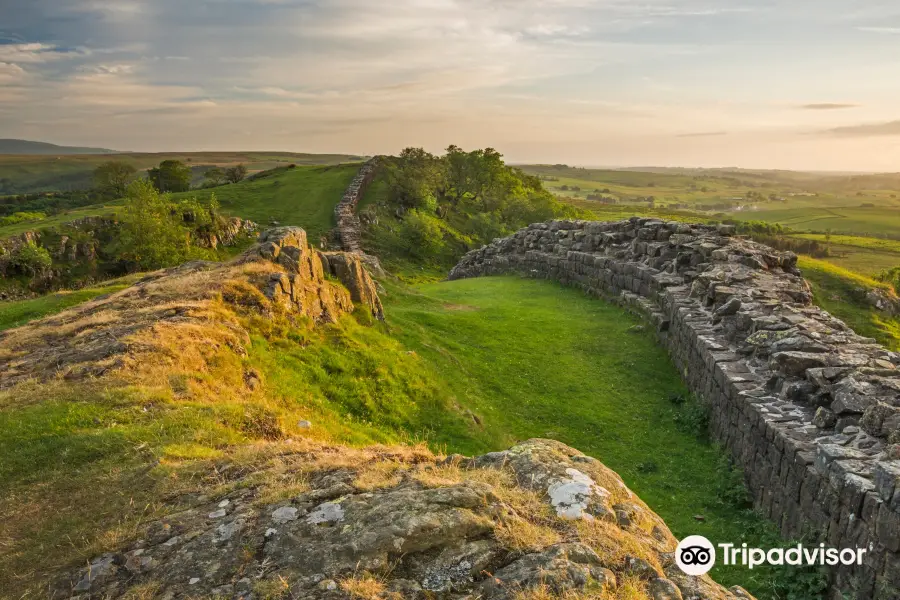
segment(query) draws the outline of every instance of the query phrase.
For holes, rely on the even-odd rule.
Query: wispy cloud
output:
[[[676,137],[683,138],[713,137],[716,137],[728,135],[728,132],[724,131],[712,131],[710,132],[697,132],[685,133],[677,134]]]
[[[857,108],[861,105],[849,103],[810,103],[799,106],[799,108],[807,110],[837,110]]]
[[[874,123],[844,126],[828,129],[821,132],[827,134],[843,137],[870,137],[893,136],[900,136],[900,120],[883,123]]]
[[[862,26],[856,28],[860,31],[883,34],[900,34],[900,27],[869,26]]]

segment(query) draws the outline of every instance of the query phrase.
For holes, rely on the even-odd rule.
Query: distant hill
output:
[[[85,154],[113,154],[119,152],[114,150],[99,148],[81,147],[61,146],[49,143],[14,139],[0,139],[0,154],[19,155],[62,155]]]

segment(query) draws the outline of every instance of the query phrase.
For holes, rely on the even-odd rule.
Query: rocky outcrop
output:
[[[784,537],[813,536],[836,546],[867,548],[865,565],[839,570],[834,578],[834,599],[843,591],[860,598],[897,598],[900,591],[900,429],[900,356],[857,334],[845,324],[812,303],[809,289],[796,266],[796,257],[732,235],[734,229],[636,218],[618,223],[559,221],[534,225],[466,255],[452,271],[450,279],[505,273],[558,280],[599,296],[614,297],[649,318],[692,391],[711,407],[711,430],[743,469],[758,508],[778,524]]]
[[[258,231],[259,227],[255,222],[236,217],[227,218],[221,223],[216,232],[198,232],[196,235],[198,245],[202,247],[215,249],[219,246],[231,246],[238,242],[239,238],[245,238],[253,234]]]
[[[164,346],[171,340],[185,338],[177,343],[179,352],[187,354],[225,346],[243,355],[250,338],[237,316],[248,311],[267,316],[303,317],[314,324],[333,322],[355,309],[353,297],[377,318],[383,318],[383,310],[372,281],[355,255],[322,256],[308,246],[304,229],[289,227],[263,232],[258,243],[229,263],[197,261],[149,274],[129,288],[12,330],[0,332],[0,389],[6,389],[30,379],[44,381],[58,377],[75,380],[139,371],[161,355],[171,358],[172,348]],[[332,261],[346,267],[336,273],[353,291],[328,279],[324,260],[330,273]]]
[[[115,218],[100,216],[88,216],[55,226],[26,232],[0,240],[0,277],[15,276],[26,276],[28,288],[33,291],[45,292],[61,288],[75,288],[126,274],[126,266],[117,253],[117,241],[121,231],[119,222]],[[253,221],[233,217],[223,219],[212,229],[206,227],[190,229],[191,243],[199,247],[216,249],[220,246],[233,246],[249,238],[259,229]],[[36,271],[22,268],[15,260],[17,250],[27,243],[45,248],[53,263]],[[193,223],[185,217],[188,226]]]
[[[341,281],[350,292],[353,302],[369,308],[373,316],[380,320],[384,320],[384,310],[373,281],[366,270],[363,257],[359,254],[343,253],[318,253],[326,271]]]
[[[751,599],[742,588],[725,589],[707,577],[685,577],[674,563],[676,542],[663,521],[626,487],[620,478],[598,461],[553,440],[529,440],[510,449],[472,459],[457,456],[444,459],[416,449],[304,447],[293,451],[279,450],[281,468],[308,473],[308,489],[278,501],[265,501],[266,486],[239,478],[228,481],[223,494],[199,497],[182,511],[148,525],[135,542],[117,552],[95,557],[88,566],[59,579],[50,597],[87,599],[126,598],[135,590],[151,590],[155,599],[210,597],[234,599],[273,597],[338,599],[513,599],[532,590],[559,594],[606,590],[612,598],[617,588],[630,586],[629,598],[717,600]],[[221,464],[216,473],[234,472]]]
[[[281,305],[290,310],[306,314],[312,309],[315,314],[317,302],[326,314],[338,314],[352,309],[351,301],[367,308],[379,320],[384,320],[384,310],[372,279],[363,267],[360,255],[342,252],[326,253],[316,251],[308,244],[306,232],[298,227],[282,227],[265,231],[259,238],[259,245],[247,250],[240,260],[244,262],[262,259],[276,263],[284,268],[284,273],[273,273],[264,288],[264,294],[271,301]],[[347,298],[342,293],[324,298],[321,293],[326,274],[336,277],[350,292]]]

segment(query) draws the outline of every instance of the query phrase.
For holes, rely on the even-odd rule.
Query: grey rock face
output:
[[[677,543],[663,522],[605,466],[565,445],[549,440],[528,440],[504,452],[468,459],[443,460],[418,456],[400,465],[405,475],[399,483],[370,492],[346,483],[386,459],[383,449],[374,449],[359,460],[358,470],[342,466],[311,469],[309,490],[277,505],[260,504],[256,487],[239,485],[224,499],[206,499],[185,511],[149,525],[132,547],[98,558],[51,587],[53,598],[69,598],[73,589],[81,600],[129,597],[129,591],[153,583],[155,598],[215,597],[256,598],[273,584],[285,597],[347,599],[353,582],[369,576],[382,583],[385,598],[439,599],[510,599],[537,586],[555,593],[580,592],[588,586],[615,591],[624,577],[640,577],[650,599],[735,600],[746,597],[725,589],[708,577],[678,580],[662,572],[673,567],[672,553]],[[598,523],[591,506],[608,502],[630,507],[635,524],[625,529],[606,519],[590,536],[580,536],[577,523]],[[528,520],[557,531],[561,539],[527,547],[517,546],[501,532]],[[556,516],[552,490],[574,481],[583,486],[585,508],[577,515]],[[523,495],[537,498],[546,511],[529,514],[504,500]],[[622,545],[642,555],[622,557],[611,549]],[[585,490],[608,489],[601,499]],[[339,448],[321,447],[321,454],[341,452]],[[218,510],[227,513],[214,519],[208,516]]]
[[[812,302],[810,290],[796,266],[797,257],[733,235],[730,229],[636,217],[620,222],[555,221],[535,224],[468,254],[451,270],[450,279],[509,273],[558,281],[616,301],[643,316],[653,326],[693,393],[711,407],[711,431],[744,471],[757,507],[776,522],[785,536],[795,537],[826,532],[820,539],[845,547],[868,547],[873,558],[862,566],[838,569],[833,578],[833,588],[866,598],[890,598],[900,587],[900,502],[893,504],[885,486],[876,490],[872,478],[887,457],[886,446],[900,441],[900,356],[859,335]],[[678,573],[666,575],[677,582]]]

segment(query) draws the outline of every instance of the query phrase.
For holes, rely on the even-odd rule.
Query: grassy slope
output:
[[[334,227],[333,210],[359,168],[359,163],[335,166],[309,166],[288,170],[271,177],[184,194],[202,196],[214,191],[224,212],[252,220],[265,227],[274,219],[283,225],[295,225],[303,227],[307,232],[311,243],[318,244],[318,238]]]
[[[809,283],[813,292],[814,302],[844,321],[859,334],[877,339],[880,343],[893,350],[900,350],[900,321],[876,310],[861,299],[867,289],[875,287],[885,287],[885,285],[859,274],[837,266],[827,261],[801,256],[798,263],[804,277]]]
[[[0,303],[0,331],[20,326],[30,321],[63,311],[68,308],[106,294],[110,294],[126,288],[143,275],[137,274],[105,282],[103,284],[74,291],[63,291],[31,299],[13,302]]]
[[[302,166],[281,172],[274,176],[206,190],[195,190],[173,196],[206,198],[213,192],[219,200],[224,213],[254,220],[266,227],[273,218],[284,225],[298,225],[305,228],[314,242],[334,226],[333,211],[359,167],[358,163],[333,166]],[[114,215],[122,206],[121,200],[101,205],[95,205],[61,213],[40,221],[21,223],[0,227],[0,239],[32,230],[69,222],[86,216],[103,215]]]
[[[261,319],[248,324],[254,333],[249,355],[243,359],[224,352],[208,371],[169,377],[168,390],[63,384],[0,395],[0,456],[8,457],[0,471],[0,549],[14,539],[30,539],[29,547],[0,551],[0,586],[23,586],[33,565],[84,559],[133,534],[139,521],[167,508],[158,499],[175,485],[199,485],[185,475],[261,437],[307,435],[358,444],[427,439],[432,446],[468,454],[503,448],[520,439],[535,436],[556,437],[597,457],[618,471],[636,492],[665,518],[676,534],[701,533],[713,539],[756,541],[761,521],[720,499],[731,483],[714,448],[674,426],[678,408],[667,399],[684,391],[676,372],[649,334],[627,332],[636,321],[615,307],[554,284],[510,278],[495,278],[407,287],[390,283],[385,298],[389,324],[367,327],[348,317],[342,324],[313,331],[287,327]],[[251,366],[260,372],[264,390],[235,399],[203,397],[196,386],[206,380],[229,381]],[[771,572],[719,572],[719,580],[763,591]],[[298,419],[310,419],[315,425],[307,434],[296,428]],[[693,522],[694,514],[704,514],[706,522]],[[16,512],[24,504],[33,510]]]
[[[109,155],[72,155],[64,156],[0,155],[0,179],[7,178],[12,179],[18,193],[61,190],[65,191],[90,187],[92,170],[101,163],[110,160],[129,162],[139,170],[144,170],[157,165],[163,160],[172,159],[182,160],[190,166],[231,166],[243,162],[252,172],[290,164],[305,165],[332,165],[352,161],[359,161],[361,157],[349,155],[322,155],[279,152],[174,152],[170,153],[133,153]]]

